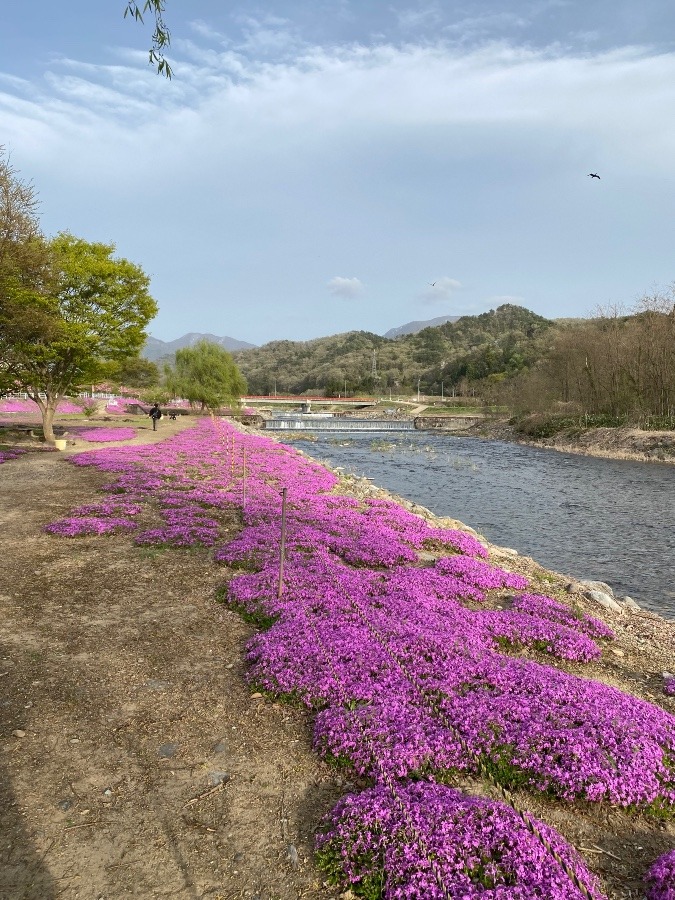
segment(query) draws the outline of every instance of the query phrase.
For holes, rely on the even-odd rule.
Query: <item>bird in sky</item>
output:
[[[600,176],[598,174],[594,173],[589,173],[588,177],[596,178],[600,180]]]
[[[434,283],[428,283],[430,287],[431,286],[434,287],[436,283],[437,282],[432,282]]]

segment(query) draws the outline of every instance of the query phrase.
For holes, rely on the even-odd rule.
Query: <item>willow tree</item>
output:
[[[164,21],[163,15],[165,8],[165,0],[128,0],[124,12],[124,17],[129,16],[137,22],[143,22],[145,14],[149,12],[154,16],[155,27],[152,37],[152,45],[149,51],[149,63],[157,67],[157,72],[163,75],[168,79],[172,78],[173,72],[170,65],[164,56],[164,51],[171,43],[170,33]]]
[[[17,275],[7,280],[0,297],[0,357],[3,362],[3,378],[28,394],[38,405],[42,414],[45,441],[54,442],[53,419],[59,402],[80,388],[110,376],[124,359],[136,356],[146,340],[145,328],[158,309],[149,292],[149,279],[141,267],[125,259],[114,257],[114,244],[92,243],[62,232],[51,240],[42,242],[45,262],[39,277],[21,278]]]
[[[241,396],[246,390],[246,382],[236,365],[231,354],[219,345],[209,341],[203,340],[190,347],[177,350],[175,357],[175,367],[166,369],[166,385],[174,394],[188,400],[193,404],[199,404],[202,409],[216,410],[224,406],[239,407]]]

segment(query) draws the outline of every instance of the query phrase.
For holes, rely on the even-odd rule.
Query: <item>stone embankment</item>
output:
[[[467,415],[422,415],[414,417],[414,422],[415,428],[419,430],[465,432],[470,428],[481,424],[486,418],[481,414],[473,415],[469,414]]]
[[[490,418],[471,426],[466,434],[492,439],[511,441],[531,446],[553,449],[563,452],[606,458],[675,464],[675,431],[647,431],[629,427],[611,428],[567,429],[551,437],[536,440],[520,434],[504,419]]]

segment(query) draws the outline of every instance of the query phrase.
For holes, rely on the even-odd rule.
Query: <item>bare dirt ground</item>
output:
[[[185,551],[135,547],[129,534],[71,539],[43,534],[42,527],[81,503],[94,502],[109,475],[67,464],[67,453],[29,453],[0,467],[0,898],[11,900],[116,900],[124,897],[229,900],[246,897],[261,900],[325,900],[339,893],[326,887],[312,862],[313,829],[350,785],[340,775],[320,762],[311,750],[311,714],[255,696],[245,682],[244,646],[253,629],[216,601],[215,594],[227,573],[214,565],[209,550]],[[675,822],[604,805],[563,803],[519,791],[518,803],[557,828],[579,849],[613,900],[643,897],[642,875],[655,858],[675,846]],[[663,694],[662,669],[675,667],[675,624],[641,611],[609,616],[581,596],[581,588],[506,549],[490,547],[492,562],[530,576],[537,591],[555,594],[568,588],[581,608],[608,621],[618,635],[598,662],[581,667],[556,661],[556,666],[611,684],[675,713],[675,700]],[[156,435],[144,422],[132,444],[161,440],[192,423],[163,421]],[[358,496],[386,494],[365,481],[344,479],[341,490]],[[420,507],[400,501],[418,513],[449,527],[462,527],[452,520],[437,520]],[[473,792],[491,793],[487,785],[465,779],[462,784]],[[234,512],[228,526],[234,536],[240,524]],[[504,603],[498,591],[487,603]],[[68,450],[97,446],[80,442]]]
[[[252,898],[282,900],[329,897],[312,865],[312,831],[344,790],[337,775],[323,766],[310,750],[311,730],[304,712],[253,698],[244,678],[243,646],[252,629],[213,599],[222,575],[212,563],[210,551],[165,552],[135,547],[128,535],[66,539],[44,534],[41,526],[65,514],[76,504],[94,501],[105,474],[70,466],[62,453],[30,453],[0,468],[0,897],[21,900],[145,898]],[[162,423],[156,436],[145,425],[134,443],[163,438],[189,423]]]

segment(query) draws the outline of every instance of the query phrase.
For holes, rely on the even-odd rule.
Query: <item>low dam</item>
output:
[[[311,416],[298,415],[267,419],[264,425],[265,430],[276,431],[347,432],[410,432],[415,430],[415,423],[411,420],[404,420],[388,419],[384,420],[374,419],[341,418],[322,418]]]
[[[269,431],[354,432],[406,432],[416,430],[425,430],[459,432],[464,430],[484,418],[482,415],[467,415],[419,416],[414,419],[383,419],[321,416],[316,414],[310,415],[299,413],[267,419],[263,427]]]

